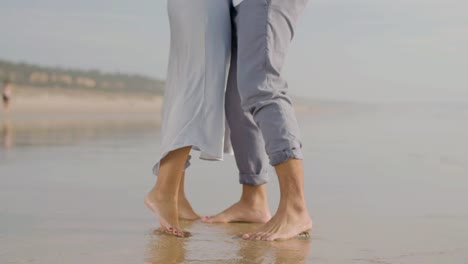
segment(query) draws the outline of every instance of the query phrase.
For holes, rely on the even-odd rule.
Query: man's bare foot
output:
[[[177,210],[177,201],[174,199],[162,199],[158,197],[157,192],[152,191],[146,195],[144,201],[145,205],[156,215],[160,224],[162,228],[166,233],[181,237],[185,237],[185,235],[181,228],[180,228],[178,215]]]
[[[179,219],[192,221],[200,219],[202,217],[195,212],[187,198],[184,195],[183,197],[179,196],[178,201]]]
[[[271,215],[268,204],[266,195],[265,186],[255,186],[243,185],[243,189],[242,194],[240,201],[236,203],[227,209],[220,213],[214,216],[208,216],[203,218],[202,220],[207,223],[221,223],[238,222],[261,223],[265,223],[271,219]]]
[[[293,206],[287,207],[280,207],[277,212],[270,221],[268,221],[265,225],[255,232],[243,235],[242,238],[246,240],[264,240],[268,241],[279,240],[284,240],[288,239],[293,238],[305,232],[309,232],[312,228],[312,221],[310,217],[306,208],[297,207]]]
[[[271,214],[269,210],[268,206],[254,206],[247,203],[241,200],[233,205],[222,212],[214,216],[207,216],[203,218],[203,222],[210,223],[223,223],[238,222],[261,223],[266,223],[271,218]]]

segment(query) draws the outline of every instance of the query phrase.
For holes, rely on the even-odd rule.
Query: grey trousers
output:
[[[268,172],[268,159],[264,148],[265,144],[260,130],[256,124],[251,113],[243,110],[241,106],[241,99],[239,93],[237,82],[237,42],[234,35],[232,46],[231,61],[226,90],[225,105],[226,118],[230,131],[230,138],[235,157],[236,162],[239,172],[239,182],[242,184],[253,185],[255,186],[267,183],[269,179]]]
[[[249,122],[238,122],[237,116],[227,102],[226,107],[229,125],[232,131],[231,138],[238,166],[241,167],[248,163],[251,167],[257,166],[253,171],[259,172],[263,171],[265,165],[262,158],[255,156],[261,153],[260,148],[263,143],[271,165],[276,165],[292,158],[303,159],[299,128],[288,92],[288,86],[282,75],[282,70],[287,51],[294,34],[295,25],[300,15],[306,6],[308,0],[244,0],[240,5],[232,9],[233,29],[234,54],[227,97],[234,101],[239,99],[242,110],[250,114],[247,118]],[[233,75],[237,77],[235,83]]]

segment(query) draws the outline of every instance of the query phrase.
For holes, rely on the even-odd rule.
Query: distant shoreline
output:
[[[9,112],[0,111],[2,116],[20,117],[37,116],[47,117],[68,114],[88,116],[95,114],[119,114],[123,116],[127,114],[146,113],[155,116],[159,116],[162,108],[162,95],[139,92],[134,93],[128,92],[118,92],[94,91],[87,89],[39,88],[35,87],[14,86],[11,104],[11,108]]]

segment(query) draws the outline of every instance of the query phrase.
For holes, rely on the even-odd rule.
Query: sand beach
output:
[[[224,224],[210,225],[199,222],[185,222],[184,226],[194,235],[187,239],[169,237],[158,232],[158,223],[143,204],[143,197],[155,180],[151,172],[159,147],[159,118],[162,101],[160,97],[126,94],[101,94],[79,91],[56,93],[36,93],[26,88],[16,90],[11,112],[1,114],[0,165],[0,263],[11,263],[275,263],[468,263],[468,214],[465,208],[468,168],[468,108],[465,104],[429,103],[365,104],[313,101],[298,108],[298,119],[303,132],[306,198],[314,221],[314,228],[309,239],[297,239],[281,242],[252,242],[239,239],[238,234],[256,228],[255,224]],[[240,192],[234,158],[227,155],[222,163],[197,160],[198,153],[194,152],[193,164],[187,173],[186,184],[187,194],[197,212],[203,215],[214,214],[238,199]],[[279,199],[278,183],[271,169],[271,181],[268,185],[269,204],[274,212]]]

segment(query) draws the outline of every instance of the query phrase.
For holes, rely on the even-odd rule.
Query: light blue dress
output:
[[[223,153],[232,153],[229,140],[229,131],[225,123],[225,112],[224,107],[226,82],[231,49],[231,29],[230,10],[231,0],[199,0],[195,1],[181,0],[168,0],[168,10],[171,36],[170,53],[163,107],[161,135],[161,153],[157,162],[153,169],[154,175],[158,174],[160,160],[173,150],[192,145],[194,150],[200,151],[200,158],[208,160],[223,160]]]

